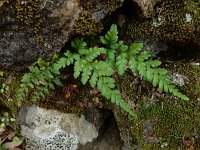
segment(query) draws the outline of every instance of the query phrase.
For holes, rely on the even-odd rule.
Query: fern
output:
[[[189,98],[181,93],[173,84],[171,80],[170,80],[166,70],[165,69],[157,68],[160,66],[161,62],[157,60],[150,60],[151,54],[149,51],[146,51],[142,50],[144,44],[140,43],[134,43],[128,48],[129,47],[122,42],[123,41],[118,41],[117,30],[117,26],[113,24],[110,30],[105,36],[100,38],[101,42],[106,45],[107,48],[108,46],[108,52],[111,51],[115,51],[113,59],[107,59],[108,62],[113,61],[114,61],[115,65],[111,68],[115,68],[119,75],[123,75],[126,70],[126,68],[129,68],[132,72],[140,75],[144,78],[148,80],[152,83],[154,87],[158,87],[166,92],[172,93],[175,96],[183,100],[189,100]],[[116,58],[116,63],[115,61]]]
[[[115,80],[111,77],[117,72],[119,75],[123,75],[128,68],[131,72],[139,75],[151,82],[154,87],[158,87],[163,91],[171,93],[175,96],[184,100],[188,100],[189,98],[181,93],[173,84],[168,75],[166,70],[159,67],[161,62],[157,60],[151,60],[151,52],[142,50],[144,44],[140,43],[133,43],[132,45],[128,46],[121,41],[118,40],[118,33],[116,25],[112,25],[110,29],[105,36],[101,36],[100,39],[101,43],[106,47],[90,47],[89,49],[83,39],[75,39],[71,44],[72,48],[74,48],[76,52],[73,53],[69,51],[65,52],[63,57],[58,58],[54,63],[44,62],[41,58],[38,62],[39,67],[31,67],[30,72],[24,75],[22,81],[18,94],[18,99],[21,101],[30,97],[31,100],[34,101],[44,97],[48,94],[50,89],[54,89],[55,86],[61,85],[60,78],[60,71],[73,63],[74,69],[74,77],[76,78],[80,77],[82,84],[90,83],[91,87],[96,87],[102,94],[102,95],[121,108],[129,114],[135,117],[136,114],[131,107],[127,102],[125,102],[116,86]],[[99,60],[98,57],[102,55],[106,55],[106,60]]]
[[[59,77],[56,73],[56,70],[53,70],[52,66],[49,62],[45,62],[41,59],[39,59],[38,62],[39,67],[35,66],[36,67],[31,66],[29,70],[30,70],[30,72],[25,74],[21,80],[22,84],[21,83],[20,88],[18,91],[17,96],[19,104],[20,106],[22,102],[29,97],[30,97],[30,100],[34,102],[42,98],[45,98],[45,95],[49,94],[49,92],[50,90],[55,88],[55,84],[57,86],[61,85],[60,75]]]
[[[102,94],[104,96],[112,102],[124,109],[127,112],[133,116],[136,116],[135,112],[131,109],[129,105],[124,101],[118,89],[117,91],[116,88],[115,81],[111,76],[115,73],[111,65],[105,61],[99,61],[96,59],[99,55],[104,54],[106,54],[107,50],[106,48],[96,48],[98,47],[91,48],[87,48],[85,47],[80,49],[76,49],[77,51],[78,52],[73,55],[79,55],[79,58],[75,60],[74,65],[74,77],[77,78],[81,75],[81,80],[83,84],[86,84],[88,81],[92,87],[98,86],[97,87],[97,88]],[[80,45],[84,45],[86,44],[81,44],[82,40],[75,39],[76,42],[72,42],[72,47],[77,48],[78,46],[74,45],[74,43],[78,43]],[[71,55],[66,55],[68,60],[69,58],[70,60]]]

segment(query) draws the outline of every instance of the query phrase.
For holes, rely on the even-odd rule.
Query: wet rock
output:
[[[120,140],[119,131],[115,120],[112,111],[106,110],[101,110],[93,108],[88,110],[84,116],[79,117],[74,114],[67,114],[61,113],[55,110],[48,110],[37,107],[22,107],[19,112],[18,118],[18,122],[21,126],[21,133],[25,140],[26,144],[26,150],[41,150],[45,149],[50,150],[62,150],[60,149],[67,150],[65,149],[74,150],[78,149],[83,150],[102,150],[107,149],[112,150],[120,150]]]

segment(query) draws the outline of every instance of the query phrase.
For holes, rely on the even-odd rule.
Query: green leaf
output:
[[[93,87],[93,89],[96,85],[98,80],[98,76],[96,72],[94,72],[89,82],[90,82],[91,87]]]
[[[161,62],[158,60],[149,60],[145,62],[146,66],[153,67],[157,67],[161,65]]]
[[[86,84],[89,79],[91,74],[91,70],[88,70],[90,69],[86,66],[87,67],[83,68],[83,71],[81,80],[84,86]]]
[[[159,82],[159,80],[158,76],[154,75],[153,82],[152,83],[155,88],[158,84]]]
[[[40,68],[42,67],[46,68],[46,64],[45,61],[42,60],[42,58],[39,58],[37,62]]]
[[[142,50],[143,46],[143,43],[133,43],[130,47],[130,53],[129,51],[130,55],[134,55]]]
[[[129,67],[133,73],[137,73],[138,71],[138,63],[134,57],[131,57],[129,63],[128,62]]]
[[[85,49],[87,45],[88,44],[84,42],[83,38],[79,39],[77,38],[71,42],[71,46],[75,49],[78,50]]]
[[[128,61],[127,57],[128,57],[127,53],[122,53],[117,57],[116,61],[116,65],[118,70],[118,74],[121,75],[123,75],[126,69],[126,66]]]
[[[110,46],[108,47],[112,47],[112,49],[115,49],[117,47],[118,35],[117,26],[114,24],[113,24],[110,29],[105,35],[106,36],[101,36],[100,39],[101,43]]]
[[[74,76],[75,78],[79,77],[81,72],[82,72],[81,62],[80,61],[76,61],[74,65]]]
[[[106,53],[106,49],[105,48],[101,48],[93,47],[95,48],[90,48],[86,51],[85,55],[85,59],[90,62],[91,62],[98,56],[102,54],[105,54]]]

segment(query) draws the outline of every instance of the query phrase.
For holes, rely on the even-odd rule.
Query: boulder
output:
[[[74,114],[68,114],[62,113],[52,109],[48,110],[38,107],[27,107],[23,106],[20,110],[18,116],[18,122],[21,127],[21,133],[25,140],[25,149],[28,150],[53,150],[67,150],[90,150],[88,149],[97,150],[102,150],[106,149],[115,150],[120,150],[121,145],[120,142],[120,137],[119,130],[113,115],[112,111],[93,108],[88,109],[85,114],[79,117]]]
[[[89,34],[98,30],[103,29],[98,26],[99,22],[118,7],[118,3],[114,0],[104,1],[99,1],[95,2],[92,0],[86,2],[83,0],[57,0],[53,1],[49,0],[19,0],[15,1],[11,0],[4,0],[0,2],[0,67],[9,68],[19,69],[23,69],[35,63],[39,57],[46,59],[51,58],[54,53],[60,51],[65,45],[70,38],[77,33],[82,35],[86,33]]]

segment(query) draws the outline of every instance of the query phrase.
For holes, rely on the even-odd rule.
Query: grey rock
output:
[[[0,67],[18,69],[24,69],[35,63],[40,56],[44,59],[50,59],[54,53],[60,51],[75,33],[76,20],[78,19],[80,14],[87,11],[86,8],[82,7],[79,0],[21,0],[17,1],[9,0],[3,0],[0,4]],[[96,24],[103,19],[110,13],[99,1],[97,9],[91,9],[92,18],[95,20]]]
[[[147,18],[152,17],[153,12],[153,8],[157,3],[163,1],[161,0],[133,0],[131,1],[136,2],[141,9],[143,14],[143,16]]]
[[[38,150],[45,150],[43,149],[50,150],[62,150],[60,149],[67,150],[65,149],[71,150],[75,150],[78,148],[78,144],[86,144],[87,142],[91,142],[92,140],[98,136],[98,132],[93,124],[92,124],[85,120],[84,115],[80,118],[78,117],[74,114],[67,114],[61,113],[55,110],[48,110],[37,107],[22,107],[19,112],[18,121],[21,126],[21,133],[24,138],[25,138],[26,146],[25,150],[33,150],[31,149]]]
[[[160,141],[156,136],[152,134],[154,130],[153,126],[154,126],[156,122],[153,120],[145,120],[142,126],[142,133],[143,139],[146,144],[154,144],[160,142]]]
[[[93,108],[89,108],[80,118],[74,114],[69,114],[61,113],[55,110],[47,110],[42,108],[36,107],[28,107],[22,106],[18,114],[18,122],[21,127],[21,133],[25,140],[25,149],[28,150],[62,150],[103,150],[107,149],[112,150],[120,150],[123,143],[121,142],[120,133],[115,119],[113,114],[111,110]]]
[[[179,85],[177,86],[181,86],[185,85],[186,81],[188,81],[187,77],[178,73],[172,72],[170,73],[169,74],[170,78],[174,84]]]
[[[6,3],[0,7],[1,11],[0,12],[0,63],[1,67],[12,67],[16,69],[24,68],[35,62],[40,57],[46,58],[50,58],[56,52],[61,50],[65,43],[69,40],[70,36],[73,32],[73,28],[75,21],[79,14],[81,10],[78,0],[61,0],[57,1],[43,0],[37,0],[31,1],[27,0],[21,1],[11,1],[11,0]]]

